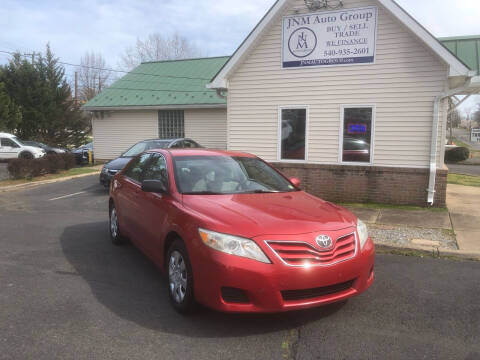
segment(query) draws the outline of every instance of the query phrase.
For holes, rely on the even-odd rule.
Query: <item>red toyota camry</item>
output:
[[[110,231],[113,244],[121,244],[127,237],[168,274],[168,289],[171,302],[177,311],[190,312],[197,302],[217,310],[231,312],[277,312],[308,308],[343,300],[364,292],[374,282],[374,246],[368,235],[366,225],[347,210],[299,190],[299,179],[288,179],[265,162],[251,154],[199,149],[186,150],[153,150],[134,158],[112,181],[110,191]]]

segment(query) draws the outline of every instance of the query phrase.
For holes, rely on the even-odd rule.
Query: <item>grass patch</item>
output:
[[[474,176],[455,174],[448,174],[448,184],[454,184],[466,186],[480,187],[480,176]]]
[[[383,204],[371,203],[340,203],[339,205],[346,207],[355,208],[378,209],[384,209],[407,210],[423,210],[437,212],[444,212],[448,210],[445,208],[429,208],[416,206],[402,205]]]
[[[36,177],[30,180],[23,179],[13,180],[6,180],[0,181],[0,187],[16,185],[34,183],[39,181],[50,180],[67,177],[86,174],[98,172],[101,169],[97,166],[93,167],[83,167],[73,168],[69,170],[62,171],[56,174],[49,174],[42,176]]]

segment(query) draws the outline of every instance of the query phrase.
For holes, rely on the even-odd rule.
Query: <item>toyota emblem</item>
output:
[[[325,235],[320,235],[316,237],[316,242],[320,248],[321,247],[323,249],[329,249],[331,248],[333,244],[332,240],[329,236]]]

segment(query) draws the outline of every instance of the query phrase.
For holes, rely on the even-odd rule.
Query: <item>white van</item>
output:
[[[27,159],[40,158],[46,155],[45,150],[36,147],[25,145],[15,136],[11,134],[5,133],[0,133],[0,160],[16,158],[23,158]]]

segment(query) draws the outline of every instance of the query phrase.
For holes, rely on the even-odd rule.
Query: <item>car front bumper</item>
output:
[[[117,170],[111,171],[113,170],[108,170],[106,171],[102,170],[102,171],[100,174],[99,180],[100,184],[101,184],[106,187],[109,187],[111,181],[118,171]]]
[[[196,250],[197,256],[191,258],[194,274],[194,290],[197,301],[213,309],[226,312],[280,312],[310,308],[341,301],[360,294],[370,287],[374,281],[374,260],[375,254],[373,241],[369,238],[363,249],[358,248],[355,256],[351,259],[328,266],[315,266],[291,267],[278,260],[272,251],[262,248],[271,260],[272,264],[266,264],[253,260],[226,254],[210,249],[201,243]]]

